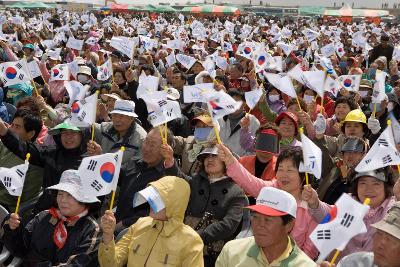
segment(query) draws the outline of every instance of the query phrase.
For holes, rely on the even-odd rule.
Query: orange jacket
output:
[[[267,165],[263,172],[261,177],[258,177],[263,180],[268,181],[275,179],[275,166],[277,158],[278,157],[274,156],[272,158]],[[253,155],[249,156],[244,156],[239,159],[239,162],[253,175],[255,175],[255,165],[256,155]]]

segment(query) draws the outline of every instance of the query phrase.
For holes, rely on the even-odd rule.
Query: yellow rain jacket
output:
[[[115,267],[127,265],[127,267],[141,267],[145,266],[150,267],[182,266],[193,267],[203,267],[203,243],[199,235],[190,227],[183,223],[184,214],[187,207],[190,195],[190,188],[188,183],[184,180],[180,178],[172,176],[167,176],[149,184],[157,189],[165,205],[168,221],[161,221],[148,217],[140,218],[129,230],[117,244],[113,241],[106,246],[102,242],[99,247],[99,262],[101,267]]]

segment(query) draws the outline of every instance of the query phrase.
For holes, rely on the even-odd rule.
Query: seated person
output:
[[[251,226],[254,236],[235,240],[228,242],[224,247],[216,262],[216,267],[226,267],[273,266],[283,266],[312,267],[316,265],[298,246],[290,234],[294,227],[297,213],[297,203],[295,198],[290,194],[279,189],[268,187],[263,187],[258,195],[256,205],[247,206],[252,211]]]
[[[78,171],[74,170],[67,170],[62,173],[59,184],[46,188],[50,190],[57,190],[56,205],[49,209],[41,212],[27,224],[20,221],[20,216],[13,212],[3,226],[4,233],[3,238],[4,245],[13,255],[24,259],[24,265],[29,266],[97,266],[97,248],[100,241],[100,227],[91,215],[99,206],[99,201],[96,197],[87,195],[83,191],[81,178]]]
[[[114,237],[114,232],[116,224],[116,220],[112,211],[108,210],[105,215],[101,218],[101,227],[103,231],[103,239],[100,245],[98,254],[99,262],[101,267],[137,266],[147,266],[156,267],[167,266],[200,267],[204,266],[203,259],[203,243],[199,235],[191,228],[183,223],[184,215],[186,209],[189,201],[190,191],[189,184],[184,180],[180,178],[172,176],[166,176],[154,182],[151,182],[147,188],[137,193],[134,200],[135,205],[139,205],[147,201],[151,207],[150,213],[148,217],[140,218],[134,225],[130,226],[129,231],[124,235],[120,241],[115,244]]]
[[[189,182],[191,189],[191,195],[188,207],[186,212],[185,223],[189,225],[195,229],[201,237],[205,245],[204,256],[205,266],[214,267],[216,258],[217,258],[225,242],[234,239],[241,222],[243,213],[243,207],[247,204],[246,197],[243,191],[231,178],[227,176],[225,163],[218,158],[217,146],[206,148],[206,149],[198,155],[198,160],[201,164],[200,172],[193,178],[189,177]]]
[[[42,128],[42,120],[37,116],[35,116],[30,112],[24,109],[19,109],[16,113],[9,128],[8,129],[22,140],[26,142],[30,142],[34,143],[38,135]],[[43,168],[35,165],[30,165],[25,178],[24,189],[21,198],[21,205],[33,199],[38,196],[42,185],[43,175]],[[11,151],[0,141],[0,167],[11,168],[17,165],[24,163],[24,159],[20,158]],[[0,205],[2,205],[9,211],[14,211],[16,207],[17,197],[10,195],[1,182],[0,187]],[[25,210],[20,214],[24,217],[30,214],[30,210]]]

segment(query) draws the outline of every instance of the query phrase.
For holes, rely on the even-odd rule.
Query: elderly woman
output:
[[[282,112],[275,120],[275,123],[278,127],[281,134],[280,145],[280,151],[282,151],[290,147],[300,147],[302,146],[301,142],[297,140],[298,130],[298,120],[297,116],[293,113],[288,111],[284,111],[286,112]]]
[[[239,226],[242,219],[242,209],[247,203],[246,197],[243,191],[231,178],[227,176],[225,163],[217,157],[217,147],[209,147],[199,154],[197,158],[202,164],[200,172],[192,178],[188,178],[189,183],[192,190],[188,207],[186,213],[185,222],[196,230],[205,244],[204,255],[205,267],[214,266],[217,258],[223,246],[226,242],[235,238]]]
[[[367,197],[370,199],[370,209],[364,218],[364,222],[367,228],[367,232],[362,234],[358,234],[351,239],[345,248],[340,254],[340,258],[355,252],[366,251],[372,251],[373,245],[373,241],[372,237],[376,231],[371,225],[381,220],[390,208],[395,203],[395,199],[393,196],[393,186],[394,184],[392,175],[385,168],[371,171],[356,173],[351,182],[350,195],[356,200],[363,203]],[[325,216],[333,207],[319,200],[318,196],[316,191],[307,185],[303,191],[303,198],[308,204],[310,214],[316,222],[322,221]]]
[[[305,181],[305,174],[298,171],[300,163],[303,159],[301,149],[297,149],[289,148],[280,153],[275,164],[276,179],[269,181],[263,180],[254,176],[235,158],[227,147],[223,145],[218,145],[219,148],[218,153],[219,158],[225,162],[227,169],[227,175],[233,179],[245,192],[254,197],[258,196],[261,189],[266,186],[281,189],[293,195],[297,202],[297,215],[295,225],[291,233],[291,235],[301,249],[312,259],[317,258],[318,252],[309,237],[317,224],[312,218],[308,211],[307,203],[302,200],[302,192]]]
[[[99,200],[94,196],[86,195],[82,187],[82,181],[78,171],[72,170],[67,170],[62,173],[59,184],[52,186],[46,189],[53,190],[57,190],[56,205],[48,210],[42,211],[27,224],[22,223],[18,214],[14,213],[10,215],[9,219],[5,221],[3,228],[4,232],[3,240],[5,245],[11,252],[15,256],[23,258],[24,262],[24,266],[97,266],[97,250],[100,239],[100,228],[95,219],[91,216],[91,212],[97,208]]]

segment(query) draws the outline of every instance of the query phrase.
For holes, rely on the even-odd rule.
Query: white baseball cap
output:
[[[256,205],[248,206],[247,208],[264,215],[272,216],[274,217],[287,215],[288,214],[296,218],[297,207],[297,203],[295,198],[289,193],[282,190],[271,187],[263,187],[260,192],[256,200]]]
[[[138,117],[136,113],[134,112],[135,110],[135,104],[133,101],[127,100],[116,100],[114,108],[114,110],[109,113],[112,114],[119,114],[128,116],[133,117]]]

